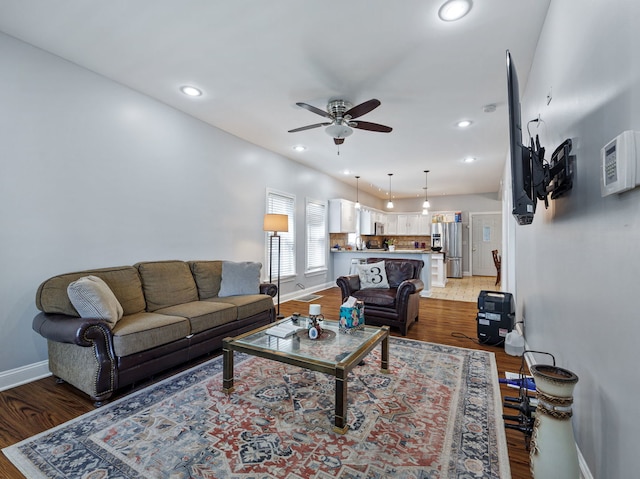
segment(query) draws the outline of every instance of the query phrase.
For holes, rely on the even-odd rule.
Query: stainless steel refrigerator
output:
[[[449,223],[432,223],[432,239],[439,236],[442,247],[442,252],[445,253],[445,259],[447,267],[447,277],[454,278],[462,278],[462,222],[451,222]]]

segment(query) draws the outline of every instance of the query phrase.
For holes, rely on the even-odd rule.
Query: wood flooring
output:
[[[27,384],[0,392],[0,448],[8,446],[93,410],[92,401],[68,385],[56,383],[52,376]],[[504,371],[518,372],[521,366],[521,358],[507,355],[502,347],[477,345],[476,319],[477,307],[475,303],[421,298],[419,321],[409,329],[408,338],[462,347],[487,350],[495,353],[499,377],[504,377]],[[506,433],[512,479],[531,479],[528,454],[522,432],[507,429]],[[336,316],[341,302],[339,289],[335,287],[316,293],[323,296],[312,303],[322,305],[323,314],[330,318]],[[0,477],[7,479],[22,479],[25,477],[0,453]],[[287,316],[294,312],[308,313],[309,303],[291,301],[281,304],[280,313]],[[517,396],[517,390],[501,386],[502,396]],[[505,409],[505,414],[517,414],[514,410]],[[151,381],[136,386],[140,388],[150,385]],[[400,336],[398,331],[392,330],[392,335]],[[191,367],[193,363],[180,368]],[[131,392],[130,388],[122,393]]]

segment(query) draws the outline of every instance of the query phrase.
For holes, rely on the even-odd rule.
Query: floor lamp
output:
[[[274,238],[277,238],[278,247],[277,270],[277,319],[284,318],[280,314],[280,274],[281,238],[278,232],[288,232],[288,215],[282,214],[265,214],[264,217],[263,230],[268,232],[270,231],[274,233],[269,238],[269,282],[272,283],[273,259],[273,242]]]

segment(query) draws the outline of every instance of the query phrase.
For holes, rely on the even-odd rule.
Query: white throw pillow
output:
[[[102,319],[112,327],[123,317],[123,309],[121,305],[114,294],[105,282],[99,277],[90,275],[82,277],[68,285],[67,292],[69,299],[82,318]]]
[[[358,265],[356,266],[360,281],[360,289],[389,288],[384,261],[379,261],[381,262]]]
[[[223,297],[240,295],[255,294],[259,294],[261,263],[255,262],[238,262],[224,261],[222,265],[221,286],[217,297]]]

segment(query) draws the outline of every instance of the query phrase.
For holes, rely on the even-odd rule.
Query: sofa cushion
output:
[[[157,262],[143,262],[135,264],[141,277],[148,312],[152,312],[166,307],[198,300],[197,288],[188,264],[182,261],[159,261]]]
[[[194,302],[184,303],[160,309],[155,311],[160,314],[184,317],[189,320],[191,334],[195,334],[233,321],[237,319],[237,309],[233,304],[223,303],[214,303],[206,301],[196,301]]]
[[[211,298],[206,301],[211,302],[216,302],[232,304],[237,307],[237,319],[244,319],[274,308],[273,299],[271,296],[262,294],[253,294],[251,295],[246,295]]]
[[[218,293],[218,297],[225,297],[249,294],[256,294],[259,292],[261,263],[253,262],[238,262],[224,261],[222,267],[222,276],[220,289]]]
[[[199,299],[203,300],[217,296],[220,289],[222,273],[222,267],[223,261],[189,261],[189,265],[197,287]]]
[[[122,307],[112,291],[102,279],[96,276],[91,275],[82,277],[68,285],[67,292],[71,302],[82,318],[88,318],[101,319],[108,323],[111,328],[123,315],[123,311]]]
[[[140,312],[132,315],[123,316],[113,328],[113,342],[115,355],[119,357],[130,355],[172,342],[184,338],[190,334],[191,328],[188,320],[182,317],[155,313]]]
[[[389,285],[385,268],[385,262],[383,261],[376,263],[369,263],[355,266],[360,280],[360,289],[384,289],[389,287]]]
[[[371,305],[395,308],[395,304],[397,289],[395,288],[390,288],[385,290],[381,289],[369,289],[359,290],[352,293],[355,298],[364,302],[365,304],[365,316],[366,314],[366,305]]]
[[[84,276],[93,275],[102,279],[114,294],[122,307],[124,316],[144,311],[146,304],[139,275],[137,269],[131,266],[118,267],[90,270],[64,274],[55,276],[43,282],[39,287],[36,294],[36,305],[39,310],[48,313],[58,313],[73,316],[79,316],[68,296],[67,289],[69,284]]]

